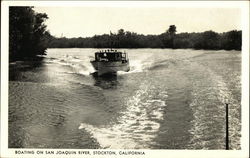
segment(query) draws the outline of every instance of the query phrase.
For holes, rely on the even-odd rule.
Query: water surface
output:
[[[18,61],[10,64],[9,81],[9,148],[70,148],[93,149],[97,148],[126,149],[225,149],[225,104],[229,103],[230,149],[240,149],[241,114],[241,51],[213,51],[182,49],[178,50],[164,49],[132,49],[126,50],[129,55],[131,72],[118,72],[118,76],[98,77],[91,75],[94,71],[89,61],[93,58],[96,49],[48,49],[48,55],[41,61]]]

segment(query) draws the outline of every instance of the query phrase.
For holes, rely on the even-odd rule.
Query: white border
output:
[[[59,7],[63,6],[72,7],[86,6],[91,7],[174,7],[178,8],[185,7],[201,7],[212,8],[216,7],[227,8],[240,8],[242,12],[242,33],[243,37],[242,58],[242,129],[241,150],[232,150],[228,151],[222,150],[142,150],[147,154],[143,156],[117,156],[120,157],[160,157],[171,156],[171,158],[189,157],[196,158],[226,157],[227,158],[249,158],[249,95],[249,1],[176,1],[178,2],[170,1],[100,1],[53,1],[2,1],[1,14],[1,85],[1,153],[0,157],[62,157],[62,155],[15,155],[14,153],[15,149],[8,149],[8,38],[8,6],[50,6]],[[70,155],[67,157],[105,157],[103,156],[98,156]],[[40,150],[47,151],[50,149],[28,149],[35,151]],[[64,149],[69,151],[81,151],[70,149]],[[94,151],[92,150],[81,150],[82,151]],[[120,150],[108,150],[111,151],[122,151]],[[63,149],[52,149],[55,151]],[[107,156],[110,157],[118,157],[116,156]]]
[[[150,8],[154,7],[183,8],[181,7],[188,8],[200,7],[203,8],[215,8],[213,7],[222,8],[246,8],[246,7],[249,3],[245,1],[211,1],[159,1],[59,1],[61,0],[55,1],[27,1],[23,0],[25,1],[2,1],[4,6],[38,6],[43,7],[41,6],[47,7],[51,6],[52,7],[101,7],[130,7],[128,8],[139,7]]]

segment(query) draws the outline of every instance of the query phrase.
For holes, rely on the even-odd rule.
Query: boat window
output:
[[[120,52],[116,52],[115,54],[115,50],[111,50],[114,52],[106,52],[108,51],[104,52],[105,51],[101,52],[101,51],[97,53],[95,53],[95,57],[96,61],[123,61],[128,59],[126,59],[127,57],[126,53]]]

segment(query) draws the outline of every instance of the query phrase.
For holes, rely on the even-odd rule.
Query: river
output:
[[[131,70],[127,72],[120,72],[115,76],[98,77],[91,75],[94,71],[89,61],[98,49],[48,49],[47,54],[42,61],[18,61],[10,63],[9,70],[9,148],[56,148],[89,149],[210,149],[225,149],[225,104],[229,103],[229,127],[230,149],[241,149],[241,51],[228,51],[222,50],[218,51],[183,49],[124,49],[129,55]]]

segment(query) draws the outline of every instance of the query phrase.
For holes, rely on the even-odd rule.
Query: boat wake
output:
[[[176,60],[176,57],[171,54],[168,54],[167,57],[162,58],[162,52],[160,53],[150,54],[152,53],[146,53],[141,55],[139,59],[136,54],[140,52],[134,52],[130,54],[129,55],[129,59],[130,71],[126,72],[122,71],[118,71],[117,75],[122,75],[127,74],[144,72],[168,68],[169,65],[174,64],[175,64]],[[90,62],[90,61],[94,59],[93,54],[85,55],[74,55],[73,53],[69,52],[70,55],[67,54],[63,56],[64,55],[58,55],[51,57],[46,57],[47,61],[47,63],[54,63],[70,67],[71,71],[66,72],[68,73],[76,73],[84,75],[89,75],[95,72],[95,70]],[[192,56],[193,55],[185,56],[182,55],[181,58],[188,58]],[[93,49],[92,52],[94,52]]]
[[[67,71],[66,73],[74,73],[84,75],[89,75],[94,72],[95,72],[94,68],[92,66],[89,61],[90,61],[90,57],[88,57],[81,59],[75,56],[66,55],[60,58],[46,58],[49,60],[46,62],[50,63],[54,63],[59,64],[65,66],[67,66],[71,68],[71,71]]]
[[[153,139],[154,139],[160,127],[160,122],[163,118],[164,114],[164,109],[166,106],[165,100],[168,98],[167,92],[161,92],[157,98],[154,92],[154,88],[151,84],[143,83],[140,87],[140,89],[135,92],[133,96],[127,99],[126,106],[125,110],[120,112],[118,120],[113,124],[108,125],[104,126],[94,126],[82,122],[78,129],[83,129],[92,134],[93,138],[97,140],[102,148],[123,149],[135,149],[150,148],[154,143]]]
[[[202,73],[197,73],[197,78],[202,78],[212,76],[213,78],[205,80],[204,79],[202,83],[197,81],[193,83],[193,90],[192,95],[193,97],[192,102],[190,105],[194,112],[194,118],[196,118],[192,121],[193,127],[189,131],[193,136],[189,144],[189,148],[193,149],[193,146],[198,149],[215,149],[224,148],[225,144],[224,142],[225,138],[225,120],[225,104],[229,104],[229,122],[230,130],[229,128],[230,138],[231,144],[230,145],[231,149],[240,149],[240,136],[239,132],[241,127],[240,122],[240,112],[238,111],[239,107],[239,102],[234,99],[233,95],[224,81],[222,77],[216,74],[211,70],[206,68],[199,64],[200,65],[192,65],[192,67],[199,67]],[[213,133],[218,133],[215,135],[211,134]],[[212,135],[209,137],[207,136]]]
[[[66,73],[75,73],[83,75],[89,75],[94,73],[95,71],[95,70],[91,64],[90,62],[91,58],[92,57],[88,57],[81,59],[77,57],[73,56],[66,55],[60,58],[47,58],[47,63],[54,63],[59,64],[65,66],[67,66],[71,68],[71,71],[66,71]],[[142,60],[130,60],[130,71],[126,72],[122,71],[117,71],[119,72],[117,74],[121,75],[133,73],[138,73],[143,72],[154,69],[156,67],[163,66],[167,64],[167,61],[161,62],[159,63],[155,61],[151,61],[146,59]]]

